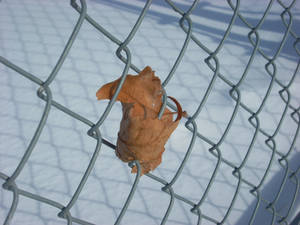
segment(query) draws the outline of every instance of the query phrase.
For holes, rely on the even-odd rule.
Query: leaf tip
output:
[[[96,92],[96,96],[98,100],[109,99],[111,99],[111,91],[113,84],[114,83],[109,83],[104,85]]]
[[[150,66],[146,66],[139,74],[141,76],[154,76],[154,72]]]

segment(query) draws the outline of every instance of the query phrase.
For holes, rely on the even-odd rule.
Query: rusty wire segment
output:
[[[204,97],[199,101],[199,105],[195,112],[186,119],[185,126],[192,134],[190,143],[187,147],[185,155],[179,167],[171,180],[165,180],[150,173],[146,174],[152,180],[161,184],[161,190],[170,196],[169,204],[165,211],[161,224],[165,224],[172,209],[174,201],[181,201],[190,206],[191,211],[197,218],[197,224],[204,224],[208,221],[215,224],[224,224],[230,213],[240,192],[241,185],[243,184],[249,187],[250,193],[256,198],[256,204],[252,212],[249,224],[253,223],[260,205],[264,202],[272,217],[271,223],[288,224],[287,220],[293,207],[299,191],[299,181],[298,176],[300,169],[293,171],[289,166],[289,157],[294,148],[299,131],[300,123],[300,107],[291,105],[291,95],[289,89],[299,71],[300,58],[288,84],[283,84],[277,77],[276,60],[286,42],[289,35],[293,38],[295,51],[300,57],[299,42],[300,38],[291,28],[293,17],[291,10],[296,0],[287,5],[279,0],[276,0],[282,8],[281,18],[285,28],[282,39],[274,55],[268,56],[261,47],[259,30],[267,17],[271,7],[275,0],[270,1],[258,23],[253,25],[243,17],[239,11],[240,1],[226,0],[232,10],[231,20],[221,40],[215,49],[208,49],[193,33],[193,22],[190,16],[197,5],[199,0],[194,1],[186,11],[181,10],[170,0],[166,0],[169,6],[180,16],[179,25],[186,34],[185,40],[171,70],[163,83],[163,87],[167,86],[184,56],[189,43],[193,42],[207,54],[205,61],[208,67],[212,70],[213,74],[205,92]],[[24,70],[20,67],[0,56],[1,63],[28,79],[37,84],[37,96],[45,102],[44,111],[30,143],[14,173],[10,176],[0,172],[0,178],[4,180],[3,188],[12,192],[13,200],[4,224],[8,225],[14,216],[20,195],[39,201],[57,208],[59,217],[64,218],[68,224],[75,222],[79,224],[92,224],[86,221],[73,217],[70,211],[76,202],[87,180],[101,150],[101,145],[103,144],[115,149],[115,145],[104,139],[101,134],[101,126],[110,112],[130,68],[137,72],[141,72],[131,61],[131,53],[128,45],[138,30],[152,2],[151,0],[146,1],[135,24],[125,40],[120,40],[105,29],[88,14],[85,0],[71,0],[70,4],[78,13],[79,17],[71,35],[53,70],[45,81],[41,80],[36,76]],[[67,205],[49,199],[18,188],[17,181],[19,175],[30,157],[32,152],[46,123],[51,107],[55,107],[68,115],[90,127],[87,133],[90,137],[95,138],[97,142],[93,155],[77,188]],[[118,46],[116,55],[124,64],[121,81],[112,99],[98,121],[93,122],[72,111],[52,98],[50,85],[56,76],[68,54],[84,20],[89,23],[103,35]],[[177,182],[193,150],[196,138],[210,145],[209,151],[216,159],[216,165],[203,194],[196,203],[176,193],[172,186]],[[212,90],[217,79],[224,81],[230,89],[229,94],[235,104],[231,117],[222,135],[218,141],[214,142],[198,132],[196,119],[202,110]],[[247,36],[252,47],[248,62],[239,80],[234,83],[221,74],[218,55],[230,33],[231,29],[238,17],[250,31]],[[209,192],[222,163],[232,168],[232,175],[236,182],[235,192],[228,208],[222,220],[217,220],[201,212],[201,208]],[[223,158],[219,147],[225,139],[239,110],[243,110],[249,114],[248,121],[254,131],[246,154],[241,163],[237,165]],[[249,108],[241,99],[240,87],[247,76],[254,58],[258,54],[266,60],[265,71],[270,77],[270,82],[262,101],[256,112]],[[258,184],[253,184],[244,177],[242,170],[246,164],[259,134],[265,136],[265,144],[269,149],[271,157],[264,175]],[[266,102],[275,83],[281,87],[279,94],[285,105],[281,118],[274,132],[270,133],[260,127],[260,114]],[[275,198],[271,202],[263,198],[261,194],[261,188],[264,183],[273,163],[280,163],[285,173]],[[286,154],[280,153],[276,147],[275,138],[281,127],[283,120],[288,116],[292,118],[297,127],[290,147]],[[276,210],[276,204],[288,179],[295,184],[295,192],[286,214],[282,214]],[[130,167],[137,166],[138,172],[127,199],[115,223],[120,223],[137,189],[140,177],[140,165],[138,161],[129,163]],[[160,113],[161,116],[166,105],[172,108],[177,108],[167,101],[165,89],[164,91],[163,106]],[[279,162],[275,162],[275,156],[279,157]],[[287,113],[288,109],[293,111],[290,115]]]

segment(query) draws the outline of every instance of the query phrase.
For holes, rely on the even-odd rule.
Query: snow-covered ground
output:
[[[0,55],[43,80],[49,75],[69,37],[79,15],[65,0],[1,0],[0,5]],[[68,203],[83,175],[95,149],[96,141],[86,134],[90,127],[52,107],[45,127],[31,157],[17,180],[18,187],[28,191],[54,200],[64,205]],[[108,101],[98,102],[95,96],[97,89],[104,84],[115,79],[121,75],[124,65],[115,54],[118,47],[85,21],[70,52],[56,78],[50,86],[54,100],[94,122],[98,120]],[[38,86],[0,63],[0,172],[10,176],[17,166],[34,133],[43,111],[45,103],[36,94]],[[103,145],[95,166],[75,205],[71,210],[72,216],[97,224],[113,224],[118,216],[136,177],[130,173],[130,168],[119,160],[111,149]],[[166,78],[178,55],[186,36],[177,23],[181,17],[163,1],[155,0],[135,36],[128,46],[132,54],[132,61],[140,70],[148,64],[162,80]],[[191,40],[182,61],[166,88],[167,94],[176,98],[190,115],[194,113],[203,97],[213,74],[204,60],[209,55]],[[180,177],[173,187],[175,192],[196,203],[200,201],[218,160],[208,151],[211,146],[199,138],[196,142],[190,157]],[[160,224],[170,201],[169,195],[161,191],[163,185],[143,175],[121,224]],[[106,29],[121,40],[126,38],[145,3],[141,0],[122,1],[118,0],[88,0],[87,5],[89,14]],[[234,109],[235,103],[229,94],[230,87],[218,78],[204,107],[196,120],[199,133],[217,144],[224,132]],[[200,2],[191,17],[193,24],[193,34],[212,52],[217,47],[225,31],[233,13],[226,1],[205,1]],[[220,65],[220,73],[234,84],[239,81],[253,49],[246,35],[251,31],[238,19],[223,47],[217,55]],[[200,207],[203,214],[221,221],[227,211],[236,190],[238,180],[232,174],[233,169],[222,162],[207,198]],[[251,114],[240,108],[226,138],[220,147],[222,157],[238,166],[242,162],[255,130],[248,121]],[[271,80],[265,69],[266,60],[257,54],[245,80],[240,87],[241,101],[254,111],[258,110],[260,104]],[[167,144],[162,163],[153,173],[167,181],[171,180],[180,164],[188,147],[192,134],[185,128],[183,119]],[[66,224],[65,220],[57,217],[58,209],[21,196],[17,209],[12,221],[12,225],[53,224]],[[261,48],[270,58],[274,55],[285,30],[280,17],[283,8],[275,1],[265,22],[259,31]],[[260,134],[242,171],[242,177],[252,183],[258,185],[268,165],[272,152],[265,143],[266,137]],[[235,203],[225,223],[233,225],[247,224],[256,204],[256,198],[249,192],[251,188],[243,183]],[[260,115],[261,128],[271,134],[275,131],[285,106],[278,93],[281,87],[276,83]],[[294,39],[289,35],[285,46],[276,61],[277,77],[285,85],[291,79],[299,59],[293,47]],[[275,139],[276,150],[284,154],[288,151],[298,126],[290,116],[290,108]],[[261,190],[263,198],[272,201],[284,174],[277,155]],[[197,216],[190,212],[191,206],[176,199],[167,224],[197,224]],[[115,144],[121,116],[121,105],[116,103],[100,130],[106,139]],[[259,0],[241,2],[241,14],[253,25],[257,24],[268,2]],[[284,214],[289,206],[296,185],[288,180],[276,205],[276,210]],[[0,188],[0,223],[4,222],[12,201],[12,193]],[[300,103],[300,78],[298,73],[290,89],[292,106],[298,107]],[[266,205],[262,202],[253,224],[270,224],[272,214],[265,209]],[[288,158],[290,170],[295,170],[299,167],[300,153],[298,137],[292,153]],[[300,16],[299,0],[292,10],[293,22],[292,28],[299,36]],[[186,11],[192,0],[175,1],[177,6]],[[291,217],[300,211],[300,199],[298,195]],[[203,220],[202,224],[211,224],[208,220]]]

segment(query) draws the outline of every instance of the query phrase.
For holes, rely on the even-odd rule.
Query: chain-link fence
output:
[[[216,47],[206,46],[198,36],[198,31],[201,27],[194,26],[193,14],[200,2],[196,0],[184,9],[172,1],[166,0],[168,7],[178,16],[178,20],[184,39],[169,72],[162,83],[166,95],[168,91],[168,86],[175,78],[180,76],[177,71],[184,57],[189,54],[187,49],[191,46],[200,49],[205,58],[203,61],[211,72],[207,86],[201,90],[203,94],[193,110],[187,110],[188,116],[184,122],[186,131],[190,132],[188,143],[184,148],[184,156],[169,180],[154,173],[145,174],[153,181],[161,185],[162,194],[169,194],[169,205],[165,208],[161,208],[164,212],[160,224],[167,223],[175,201],[179,201],[188,206],[197,219],[197,224],[225,224],[232,211],[244,187],[254,199],[254,204],[249,214],[248,223],[253,225],[263,205],[265,210],[270,216],[269,224],[288,224],[291,220],[291,213],[297,203],[297,195],[299,191],[299,179],[300,163],[296,162],[297,168],[291,168],[290,164],[298,155],[294,156],[300,124],[299,102],[294,102],[290,90],[299,72],[300,56],[299,47],[299,37],[293,27],[294,19],[292,10],[297,1],[284,2],[271,0],[267,3],[264,11],[255,23],[243,14],[247,13],[240,9],[240,1],[226,1],[231,11],[227,25],[219,39]],[[88,23],[102,35],[117,46],[116,55],[123,64],[122,79],[125,79],[130,69],[138,73],[141,69],[133,63],[133,57],[131,44],[146,16],[153,1],[146,1],[135,23],[126,38],[121,39],[104,28],[101,23],[88,13],[86,0],[71,0],[71,7],[78,12],[78,20],[64,48],[50,74],[45,80],[25,70],[20,66],[0,55],[0,62],[7,67],[33,82],[38,87],[37,96],[45,102],[44,111],[34,134],[18,165],[11,175],[0,172],[0,178],[4,180],[3,189],[11,191],[13,199],[4,224],[10,224],[17,209],[20,196],[26,197],[49,205],[59,210],[58,216],[65,219],[67,223],[90,224],[87,220],[73,217],[71,211],[78,199],[90,176],[103,145],[115,149],[115,145],[102,135],[102,127],[114,106],[114,100],[110,101],[100,117],[94,122],[72,110],[67,106],[53,98],[51,86],[62,67],[84,23]],[[84,173],[75,191],[67,204],[39,195],[18,187],[18,178],[33,153],[47,122],[48,116],[53,108],[57,109],[78,121],[90,127],[87,134],[97,141],[94,152]],[[207,152],[213,156],[215,162],[210,172],[209,180],[205,182],[202,194],[194,198],[189,198],[183,193],[178,193],[175,187],[187,166],[191,162],[192,153],[199,143],[205,143]],[[219,137],[211,138],[200,128],[205,126],[199,119],[200,115],[205,109],[209,98],[213,93],[219,81],[226,85],[222,88],[229,94],[232,107],[227,120],[222,122],[222,133]],[[238,22],[244,29],[245,35],[248,39],[247,48],[250,53],[243,70],[239,72],[238,77],[232,78],[222,70],[222,63],[227,60],[220,56],[226,42],[230,40],[234,27]],[[214,217],[202,209],[223,166],[229,167],[232,173],[231,178],[235,187],[230,202],[224,209],[222,217]],[[248,117],[242,123],[247,123],[251,133],[248,137],[246,149],[238,162],[234,161],[232,156],[228,157],[224,151],[227,138],[235,122],[241,118],[237,115],[242,112]],[[275,4],[281,9],[281,24],[284,28],[280,40],[275,48],[267,52],[261,36],[261,31],[267,18],[274,15],[269,12]],[[244,85],[249,85],[247,79],[254,74],[251,70],[257,63],[257,58],[263,62],[264,73],[254,86],[258,88],[260,80],[267,79],[268,83],[260,97],[260,103],[255,108],[244,97]],[[247,174],[246,169],[251,157],[254,153],[260,140],[263,140],[265,151],[269,154],[263,174],[257,182],[253,182]],[[264,128],[262,120],[266,120],[263,114],[271,94],[275,90],[281,101],[282,106],[274,129]],[[292,73],[283,75],[278,60],[286,45],[292,45],[291,51],[297,56],[293,58],[296,63]],[[275,164],[279,166],[283,174],[280,179],[270,200],[262,190]],[[128,208],[132,204],[132,200],[138,189],[140,180],[145,178],[140,176],[138,171],[126,200],[118,214],[115,224],[120,224]],[[283,124],[286,119],[292,120],[295,125],[295,129],[290,128],[293,134],[288,141],[288,148],[281,149],[279,134],[285,128]],[[289,190],[291,196],[284,210],[278,208],[278,203],[287,191],[287,182],[293,188]],[[133,161],[129,166],[136,165],[139,171],[139,161]],[[166,102],[168,107],[177,110],[173,104]],[[192,169],[197,172],[197,163]],[[237,140],[243,134],[238,134]],[[155,73],[159,76],[159,70]]]

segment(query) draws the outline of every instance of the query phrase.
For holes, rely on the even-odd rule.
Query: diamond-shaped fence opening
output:
[[[0,209],[3,224],[170,224],[299,224],[299,178],[300,164],[298,135],[300,124],[299,66],[300,62],[299,40],[300,6],[297,1],[224,1],[220,2],[204,1],[150,1],[102,1],[98,0],[44,1],[2,1],[0,3],[1,138],[0,161],[0,177],[2,181]],[[126,78],[127,73],[138,73],[149,64],[160,78],[166,95],[176,96],[187,113],[167,143],[162,164],[154,171],[140,177],[140,164],[137,160],[129,163],[129,167],[138,166],[138,175],[130,174],[128,166],[117,159],[114,153],[118,130],[121,114],[120,105],[113,100],[108,103],[96,102],[95,93],[100,86],[119,77]],[[168,107],[177,110],[174,104],[163,98]]]

